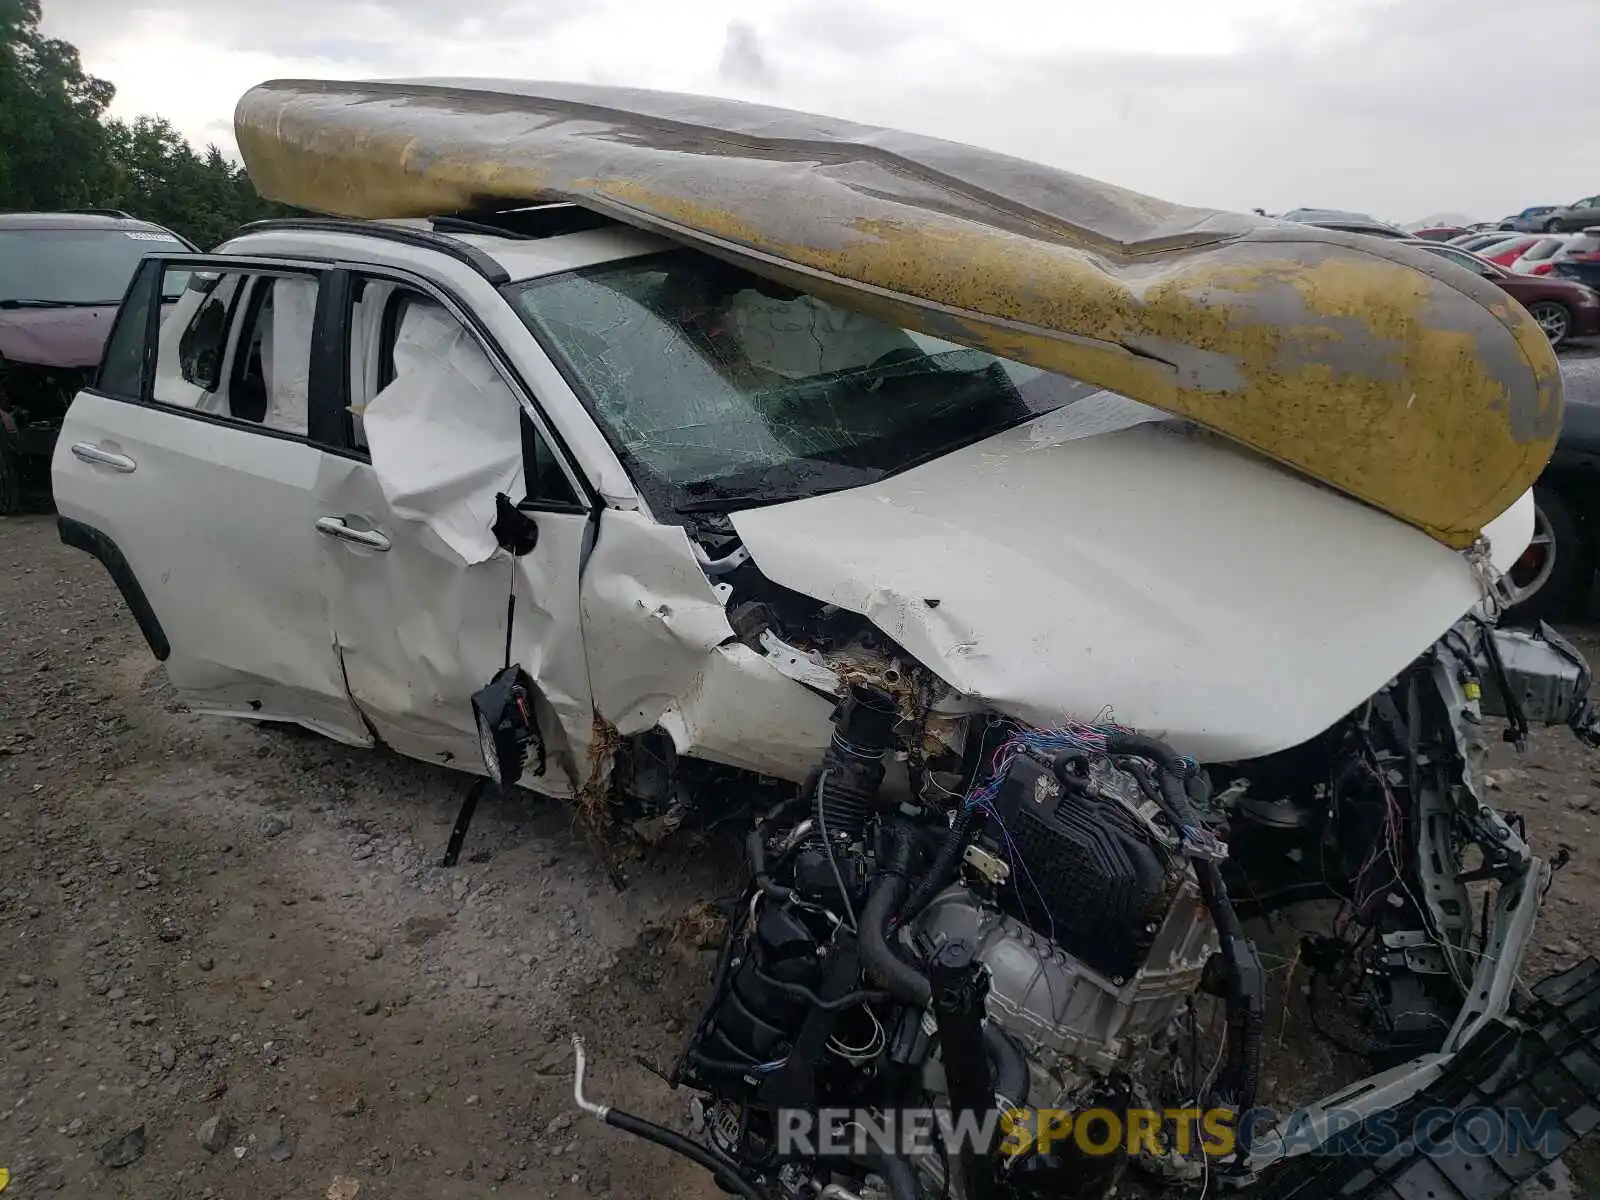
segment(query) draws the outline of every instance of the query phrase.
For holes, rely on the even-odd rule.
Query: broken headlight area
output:
[[[1486,804],[1480,782],[1492,715],[1507,715],[1512,739],[1534,721],[1590,732],[1586,663],[1551,630],[1511,631],[1466,619],[1376,695],[1311,742],[1261,760],[1198,764],[1152,738],[1105,721],[1032,729],[957,694],[853,615],[774,590],[730,605],[736,634],[834,704],[831,740],[800,787],[765,780],[767,807],[746,840],[750,884],[728,911],[728,931],[709,997],[671,1078],[696,1094],[699,1142],[742,1193],[784,1197],[1109,1195],[1220,1181],[1286,1195],[1332,1194],[1372,1164],[1350,1154],[1334,1175],[1319,1167],[1313,1191],[1284,1191],[1304,1155],[1328,1157],[1342,1134],[1427,1104],[1441,1086],[1500,1096],[1483,1046],[1520,1035],[1531,1012],[1516,977],[1553,869],[1531,851],[1520,824]],[[926,1110],[976,1121],[1006,1112],[1029,1128],[1084,1112],[1191,1114],[1114,1147],[1046,1137],[1008,1150],[1003,1126],[920,1150],[868,1140],[852,1156],[785,1139],[797,1122],[845,1112],[880,1123]],[[1327,1097],[1268,1095],[1262,1078],[1289,1027],[1318,1031],[1336,1051],[1348,1084]],[[631,797],[670,796],[679,818],[695,804],[684,773],[634,740]],[[1536,1154],[1500,1170],[1501,1196],[1548,1160]],[[1600,1081],[1579,1074],[1562,1120],[1600,1094]],[[1575,1038],[1595,1035],[1596,1015],[1578,1013]],[[1222,1155],[1212,1131],[1232,1129]]]
[[[9,443],[24,457],[48,457],[66,411],[76,393],[89,382],[94,373],[92,369],[48,367],[0,359],[0,429]]]

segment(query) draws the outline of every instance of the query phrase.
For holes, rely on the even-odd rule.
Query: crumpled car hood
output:
[[[1034,725],[1101,716],[1163,734],[1180,750],[1207,762],[1246,758],[1286,749],[1316,734],[1368,697],[1483,597],[1479,580],[1467,558],[1392,518],[1300,478],[1224,440],[1105,392],[873,485],[730,515],[758,569],[783,586],[863,615],[952,686]],[[1513,561],[1531,537],[1531,500],[1526,496],[1488,530],[1499,566]]]
[[[251,89],[235,109],[236,138],[253,182],[263,196],[307,208],[359,217],[415,217],[499,201],[568,200],[673,238],[825,299],[899,325],[1081,379],[1190,419],[1399,517],[1452,547],[1465,547],[1540,475],[1561,425],[1560,373],[1548,340],[1526,310],[1477,275],[1406,245],[1297,224],[1177,205],[1053,168],[958,143],[737,101],[613,87],[495,80],[275,81]]]
[[[86,368],[98,365],[117,310],[116,306],[0,310],[0,360],[31,365],[60,368]]]

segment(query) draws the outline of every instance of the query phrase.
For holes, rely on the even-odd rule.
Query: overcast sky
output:
[[[241,91],[265,78],[477,75],[637,85],[747,98],[986,145],[1177,201],[1226,208],[1345,207],[1403,222],[1449,212],[1488,220],[1537,203],[1565,203],[1600,190],[1600,0],[1547,0],[1527,7],[1502,0],[583,0],[394,0],[362,4],[314,0],[43,0],[46,31],[77,43],[90,70],[118,85],[117,114],[160,113],[200,144],[213,140],[232,152],[231,112]]]

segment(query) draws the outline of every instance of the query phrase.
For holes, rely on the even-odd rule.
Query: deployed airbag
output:
[[[470,335],[448,312],[434,304],[414,303],[406,307],[393,348],[394,379],[373,397],[359,417],[383,495],[398,517],[426,524],[467,566],[488,560],[497,549],[492,527],[496,492],[511,492],[522,468],[518,400]]]

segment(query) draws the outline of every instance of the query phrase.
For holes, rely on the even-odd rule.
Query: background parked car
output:
[[[147,253],[194,251],[194,246],[170,230],[111,209],[60,213],[0,213],[0,514],[14,513],[22,506],[27,485],[45,482],[56,437],[68,404],[98,366],[114,315],[140,262]]]
[[[1528,208],[1519,213],[1503,219],[1499,224],[1500,229],[1510,231],[1539,231],[1543,229],[1542,219],[1556,210],[1557,206],[1543,205]]]
[[[1393,225],[1378,220],[1366,214],[1324,209],[1300,208],[1283,213],[1280,218],[1332,230],[1398,239],[1410,239],[1412,235]]]
[[[1499,265],[1454,246],[1413,239],[1409,244],[1452,261],[1493,282],[1523,304],[1539,323],[1554,345],[1560,345],[1570,337],[1592,336],[1600,333],[1600,292],[1570,280],[1514,273]]]
[[[1540,228],[1548,232],[1579,231],[1592,226],[1600,226],[1600,196],[1590,196],[1556,209],[1538,219]]]
[[[1508,574],[1514,605],[1509,614],[1515,621],[1579,615],[1591,597],[1595,568],[1600,559],[1600,435],[1600,357],[1563,359],[1566,407],[1562,431],[1555,450],[1534,490],[1536,511],[1534,540]]]
[[[1544,239],[1537,235],[1521,235],[1498,243],[1494,243],[1474,251],[1481,257],[1502,266],[1510,267],[1525,252]]]
[[[1530,245],[1524,248],[1508,265],[1516,274],[1533,274],[1541,264],[1550,262],[1561,254],[1574,235],[1560,234],[1550,234],[1538,238]]]
[[[1475,252],[1485,247],[1509,240],[1507,234],[1501,230],[1491,230],[1481,232],[1465,234],[1449,240],[1446,244],[1458,247],[1464,250]]]
[[[1411,236],[1424,240],[1446,242],[1454,238],[1472,232],[1466,228],[1457,226],[1438,226],[1419,229],[1414,231]]]
[[[1542,275],[1556,274],[1555,268],[1564,262],[1585,262],[1600,261],[1600,229],[1590,229],[1581,234],[1565,235],[1565,242],[1551,257],[1533,267],[1528,273]]]

